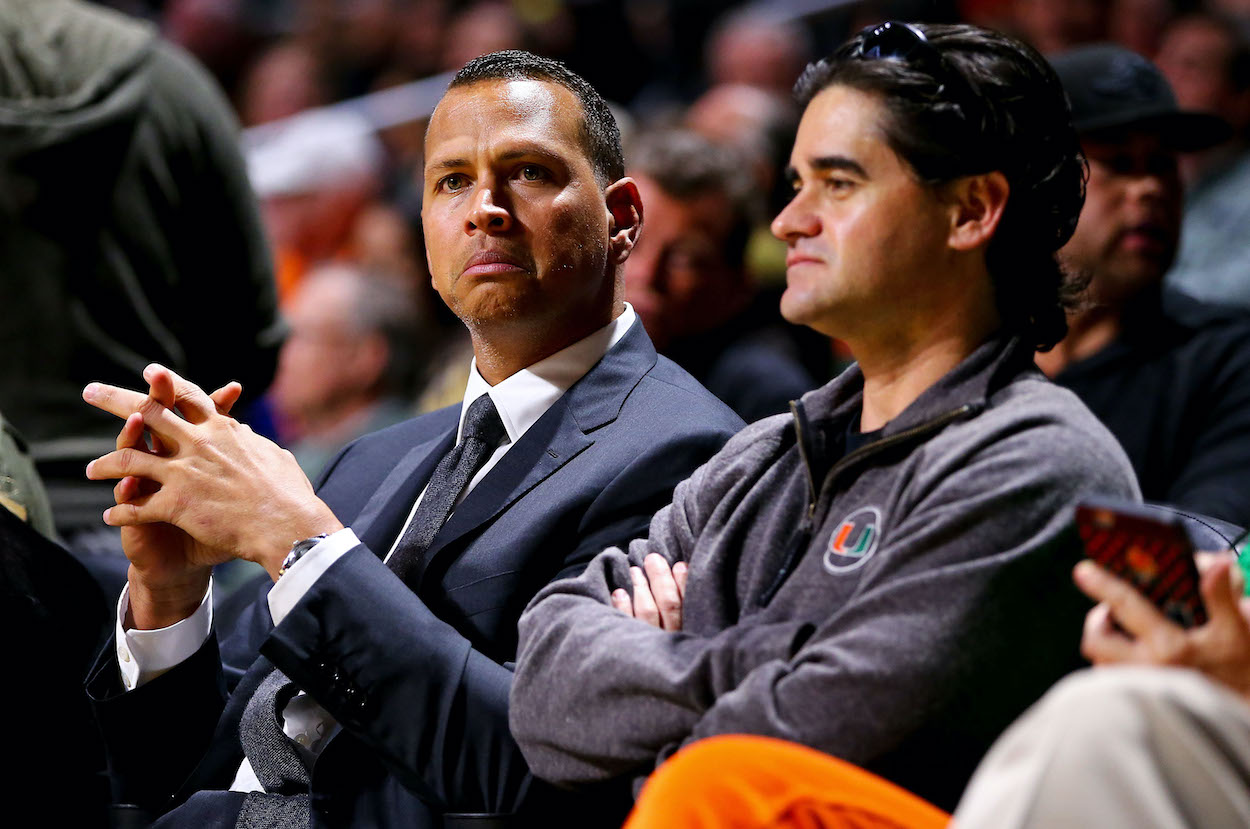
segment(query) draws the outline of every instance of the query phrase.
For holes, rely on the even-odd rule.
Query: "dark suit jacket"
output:
[[[105,648],[87,683],[107,743],[115,798],[159,813],[191,798],[168,818],[195,825],[232,825],[242,795],[225,793],[242,759],[237,726],[246,702],[271,665],[277,665],[345,726],[316,762],[312,777],[314,824],[437,826],[445,813],[544,813],[535,823],[550,823],[561,814],[582,826],[594,821],[532,778],[507,729],[507,703],[518,615],[540,586],[581,569],[598,551],[645,534],[651,515],[669,501],[672,489],[740,428],[741,421],[683,371],[657,354],[637,322],[623,340],[545,413],[461,503],[430,547],[427,566],[405,585],[381,562],[416,497],[455,438],[459,407],[450,407],[359,439],[331,463],[318,493],[363,542],[334,564],[275,629],[261,594],[220,646],[213,635],[193,657],[134,692],[122,692],[112,648]],[[619,824],[620,814],[600,807],[597,812]]]

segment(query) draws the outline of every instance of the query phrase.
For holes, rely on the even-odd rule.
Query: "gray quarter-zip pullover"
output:
[[[1072,507],[1088,494],[1139,498],[1132,470],[1117,442],[1075,396],[1049,382],[1032,366],[1032,353],[1017,340],[989,340],[890,422],[875,440],[844,455],[841,442],[862,404],[862,376],[855,367],[796,403],[793,413],[752,424],[674,492],[674,501],[652,520],[649,539],[600,554],[580,577],[554,583],[538,594],[520,620],[519,660],[511,698],[511,727],[535,773],[564,786],[645,774],[685,743],[718,733],[753,733],[797,741],[869,768],[949,809],[997,733],[1062,675],[1081,664],[1077,644],[1086,604],[1069,581],[1080,551],[1071,528]],[[690,564],[682,632],[664,632],[617,612],[608,602],[613,588],[631,589],[628,568],[652,552]]]

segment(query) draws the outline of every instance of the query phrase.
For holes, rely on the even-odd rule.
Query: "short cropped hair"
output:
[[[644,131],[629,147],[628,169],[653,180],[664,193],[679,201],[692,200],[708,194],[723,196],[730,215],[730,226],[722,249],[727,263],[736,269],[743,266],[750,236],[763,215],[762,197],[746,163],[737,152],[686,129]]]
[[[936,66],[915,59],[865,58],[859,56],[870,29],[856,34],[828,58],[808,66],[796,85],[794,93],[804,107],[827,86],[842,85],[879,97],[888,112],[882,127],[886,142],[926,185],[936,186],[967,175],[1001,171],[1009,182],[1009,198],[999,226],[985,253],[1003,326],[1027,339],[1039,350],[1047,350],[1067,335],[1066,311],[1076,306],[1088,279],[1066,272],[1055,255],[1074,232],[1083,204],[1087,169],[1062,86],[1052,67],[1036,50],[1007,35],[969,25],[914,24],[940,56]]]
[[[619,126],[607,103],[589,83],[560,62],[521,50],[505,50],[481,56],[470,61],[455,74],[449,86],[453,89],[485,81],[508,80],[536,80],[558,84],[573,93],[581,105],[583,116],[579,138],[591,162],[601,187],[624,177],[624,165]]]

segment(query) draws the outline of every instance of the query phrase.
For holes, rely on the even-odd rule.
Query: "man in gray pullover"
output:
[[[1072,233],[1082,203],[1083,163],[1059,82],[1037,52],[1004,36],[972,27],[889,24],[864,30],[803,75],[796,90],[806,108],[791,157],[794,197],[772,226],[789,247],[783,315],[850,344],[859,364],[780,415],[751,425],[682,485],[651,524],[649,539],[604,551],[580,577],[551,584],[538,594],[520,620],[519,660],[511,695],[510,727],[537,775],[567,786],[640,778],[682,746],[717,733],[752,733],[797,741],[867,767],[949,810],[993,737],[1080,659],[1075,647],[1085,607],[1068,578],[1079,553],[1069,528],[1073,504],[1095,492],[1137,498],[1132,469],[1113,438],[1073,395],[1049,383],[1033,366],[1033,352],[1061,339],[1070,285],[1053,254]]]

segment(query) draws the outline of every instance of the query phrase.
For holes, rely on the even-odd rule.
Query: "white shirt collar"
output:
[[[504,425],[509,443],[514,443],[575,383],[583,376],[614,346],[623,338],[636,319],[636,314],[629,303],[625,303],[625,312],[599,330],[492,386],[487,383],[478,372],[475,358],[472,364],[462,405],[457,433],[457,443],[461,437],[465,415],[470,404],[483,394],[490,394]]]

